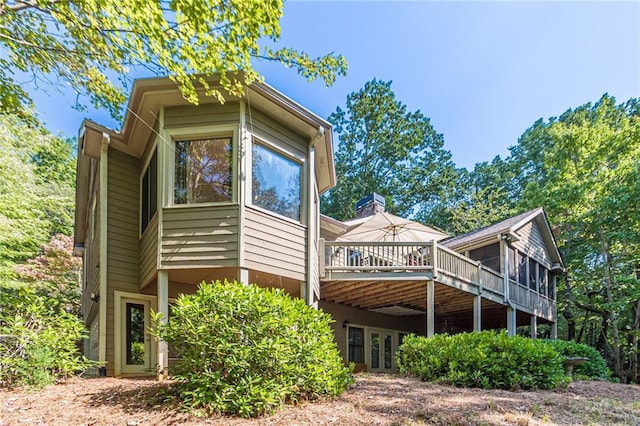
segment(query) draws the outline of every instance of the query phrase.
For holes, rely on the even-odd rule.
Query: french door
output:
[[[372,329],[369,333],[370,359],[370,365],[371,371],[380,372],[389,372],[393,371],[394,365],[394,332]]]

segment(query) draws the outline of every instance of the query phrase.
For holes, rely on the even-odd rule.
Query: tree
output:
[[[222,101],[225,91],[234,96],[242,93],[242,84],[249,84],[261,78],[252,65],[252,60],[272,60],[297,69],[298,73],[310,80],[321,78],[330,86],[338,75],[345,75],[347,66],[343,56],[330,54],[316,58],[290,48],[272,48],[267,43],[276,44],[280,35],[279,21],[283,13],[283,0],[263,0],[223,2],[214,0],[190,1],[91,0],[77,1],[22,0],[0,3],[0,46],[9,53],[0,55],[0,112],[12,112],[27,116],[31,100],[14,73],[19,71],[32,77],[36,83],[69,84],[79,95],[88,95],[94,106],[108,109],[114,117],[118,117],[124,98],[124,87],[114,84],[109,77],[115,75],[125,85],[131,68],[143,68],[153,73],[169,75],[178,85],[187,99],[194,103],[199,102],[196,87],[202,86],[205,94],[214,96]],[[205,76],[220,73],[222,89],[208,85]]]
[[[508,160],[503,160],[499,155],[490,162],[477,163],[472,171],[460,170],[453,191],[449,191],[449,197],[433,207],[432,222],[453,234],[462,234],[491,224],[507,218],[518,213],[516,206],[520,198],[520,189],[516,178],[517,173]]]
[[[73,237],[58,234],[53,236],[50,242],[42,245],[42,253],[22,264],[16,265],[14,268],[20,280],[25,282],[35,289],[37,294],[56,300],[58,304],[71,313],[80,316],[80,290],[79,281],[82,262],[81,258],[73,256]]]
[[[374,191],[384,196],[388,211],[405,216],[414,216],[422,220],[428,220],[432,211],[432,206],[452,188],[458,173],[453,164],[450,152],[444,149],[443,137],[435,131],[430,122],[420,111],[410,112],[405,105],[397,101],[390,82],[384,82],[375,79],[366,83],[363,89],[348,95],[345,110],[338,107],[329,118],[339,139],[336,161],[337,184],[322,200],[322,212],[341,220],[352,218],[356,201]]]
[[[585,315],[577,340],[581,339],[586,328],[591,325],[597,347],[604,352],[617,376],[623,380],[629,378],[624,366],[627,361],[638,362],[638,340],[633,338],[634,323],[639,323],[637,312],[634,318],[633,309],[640,299],[640,282],[635,272],[640,259],[640,207],[637,201],[640,197],[640,127],[639,100],[633,98],[624,104],[616,105],[613,97],[605,95],[597,103],[580,106],[546,122],[539,120],[525,132],[511,152],[510,162],[518,174],[523,193],[520,204],[523,209],[543,205],[556,227],[556,236],[568,269],[565,285],[569,316],[574,309]],[[636,342],[628,345],[626,340]],[[628,340],[621,333],[627,333]]]
[[[15,278],[14,266],[36,256],[39,252],[42,244],[48,242],[53,235],[60,233],[69,235],[72,229],[73,217],[75,161],[72,155],[73,147],[69,142],[53,136],[40,127],[34,127],[13,115],[0,115],[0,280]]]

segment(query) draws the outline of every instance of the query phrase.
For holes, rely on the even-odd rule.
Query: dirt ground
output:
[[[87,426],[110,425],[140,426],[145,425],[249,425],[401,425],[418,424],[441,425],[640,425],[640,386],[616,384],[597,381],[575,381],[565,389],[553,391],[522,391],[516,392],[493,390],[463,389],[425,383],[415,379],[397,375],[359,374],[352,388],[339,398],[323,400],[295,407],[287,406],[271,416],[250,420],[231,417],[200,418],[186,413],[173,405],[162,402],[163,389],[168,385],[151,380],[104,378],[76,378],[35,391],[0,391],[0,426],[37,425],[83,425]]]

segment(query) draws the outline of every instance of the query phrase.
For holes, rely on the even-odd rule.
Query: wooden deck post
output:
[[[557,321],[554,321],[551,325],[551,339],[557,339],[557,331],[558,333],[557,325]]]
[[[509,336],[515,336],[516,334],[516,329],[517,323],[516,319],[517,311],[516,309],[510,306],[507,306],[507,332]]]
[[[534,315],[532,315],[530,319],[530,336],[532,339],[536,339],[537,337],[537,317]]]
[[[428,280],[426,290],[427,291],[426,298],[427,305],[426,310],[426,336],[429,337],[433,336],[435,332],[435,314],[434,291],[435,289],[434,280]]]
[[[479,293],[478,295],[474,296],[473,313],[473,321],[474,331],[478,332],[482,331],[482,297]]]
[[[157,294],[158,312],[163,314],[163,316],[160,320],[161,323],[167,323],[169,311],[168,296],[168,288],[169,284],[168,275],[168,271],[164,270],[158,270],[157,287]],[[168,345],[166,341],[160,340],[159,339],[157,349],[157,376],[158,380],[164,380],[168,378],[168,364],[169,356]]]

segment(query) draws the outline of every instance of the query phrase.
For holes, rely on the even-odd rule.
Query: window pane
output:
[[[157,151],[155,151],[147,167],[142,180],[142,189],[141,200],[142,204],[141,209],[141,232],[144,232],[157,210]]]
[[[145,340],[144,305],[132,303],[126,303],[126,365],[144,365],[145,357]]]
[[[218,138],[212,139],[185,141],[177,141],[175,145],[175,204],[183,204],[230,201],[232,193],[232,149],[231,138]]]
[[[380,368],[380,362],[379,358],[380,348],[380,335],[377,333],[371,333],[371,368],[376,369]]]
[[[348,358],[349,362],[360,363],[364,363],[364,329],[356,327],[348,327]]]
[[[390,369],[392,366],[392,336],[390,335],[385,335],[384,338],[384,364],[385,369]]]
[[[301,165],[274,152],[254,142],[252,150],[252,204],[258,206],[295,220],[300,220],[301,192]]]
[[[539,290],[540,294],[547,295],[548,282],[547,279],[548,279],[547,270],[543,265],[539,264],[538,265],[538,272]]]

